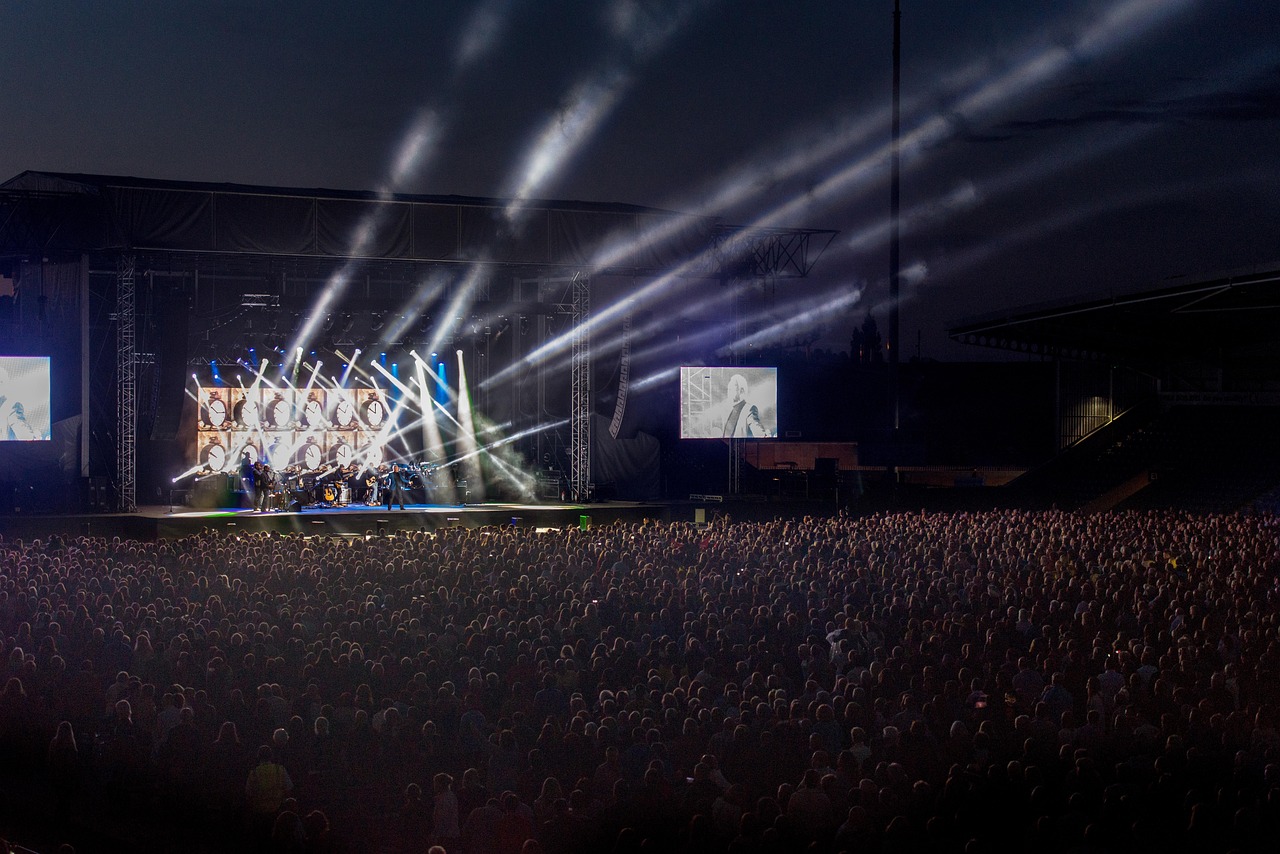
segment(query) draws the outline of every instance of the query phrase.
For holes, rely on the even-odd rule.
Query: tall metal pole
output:
[[[900,321],[899,317],[900,281],[899,217],[900,209],[900,85],[901,19],[900,0],[895,0],[894,11],[892,63],[891,178],[890,216],[890,321],[889,325],[890,371],[890,392],[892,411],[893,438],[896,444],[900,425],[899,357],[900,347]]]

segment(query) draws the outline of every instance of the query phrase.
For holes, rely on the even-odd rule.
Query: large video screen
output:
[[[247,457],[249,462],[264,460],[277,469],[295,468],[310,471],[346,466],[352,463],[373,469],[381,464],[387,424],[392,415],[384,392],[376,389],[315,389],[233,388],[211,386],[198,388],[199,417],[197,426],[196,465],[203,471],[236,473]]]
[[[0,441],[38,441],[51,439],[50,380],[50,357],[0,356]]]
[[[776,437],[778,433],[777,388],[777,369],[772,367],[680,367],[680,432],[683,439],[722,438],[759,439]]]

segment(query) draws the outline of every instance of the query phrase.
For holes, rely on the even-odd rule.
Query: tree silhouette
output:
[[[881,364],[884,360],[883,341],[873,316],[869,309],[859,329],[856,326],[851,335],[850,352],[852,361],[857,364]]]

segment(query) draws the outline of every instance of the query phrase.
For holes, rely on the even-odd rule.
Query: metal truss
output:
[[[743,278],[775,277],[786,278],[806,277],[817,259],[828,246],[837,232],[832,230],[801,229],[727,228],[719,229],[712,238],[714,268],[706,271],[717,275],[727,274]]]
[[[590,340],[588,325],[590,313],[589,277],[576,273],[572,282],[572,298],[573,318],[571,358],[570,443],[570,490],[573,501],[585,501],[589,497],[591,478],[591,437],[590,433],[591,399]]]
[[[742,440],[737,438],[730,438],[728,442],[729,448],[729,476],[728,493],[735,496],[741,494],[741,476]]]
[[[741,493],[741,463],[742,451],[741,440],[732,435],[728,440],[729,458],[729,473],[728,494],[736,496]],[[739,310],[738,292],[734,291],[731,296],[730,319],[730,346],[728,356],[731,364],[739,364],[735,345],[742,337],[741,320]]]
[[[137,369],[136,332],[135,257],[132,253],[122,253],[118,260],[116,284],[117,357],[117,461],[118,509],[122,512],[133,512],[137,509],[136,494]]]

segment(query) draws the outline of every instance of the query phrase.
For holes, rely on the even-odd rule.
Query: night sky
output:
[[[886,324],[892,0],[721,0],[714,2],[583,0],[489,0],[356,4],[320,2],[3,3],[0,26],[6,37],[0,87],[0,181],[30,169],[291,187],[622,202],[721,217],[726,222],[840,230],[809,281],[780,285],[777,300],[860,290],[855,306],[826,314],[804,336],[841,350],[869,307]],[[1205,278],[1235,269],[1269,268],[1280,256],[1280,8],[1268,0],[903,0],[902,117],[902,263],[907,272],[902,315],[903,356],[976,359],[994,354],[947,341],[946,325],[1003,308]]]

